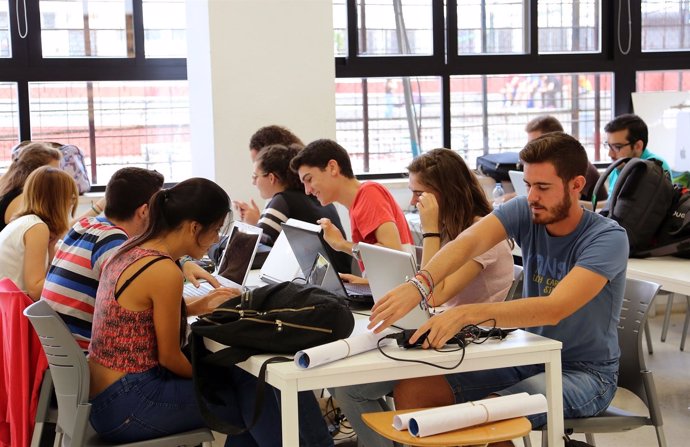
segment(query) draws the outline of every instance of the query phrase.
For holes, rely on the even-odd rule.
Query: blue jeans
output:
[[[90,421],[97,433],[106,440],[118,443],[125,443],[160,437],[206,426],[201,414],[196,399],[192,380],[179,377],[160,366],[144,372],[126,375],[91,400],[92,406]],[[238,368],[233,368],[228,377],[229,386],[218,392],[226,402],[235,402],[235,405],[209,406],[220,419],[237,426],[244,426],[250,422],[253,408],[256,378]],[[226,446],[281,446],[280,413],[276,399],[266,398],[260,418],[252,429],[240,435],[227,437]]]
[[[393,392],[395,385],[398,381],[387,381],[372,383],[355,385],[335,388],[329,388],[329,391],[347,418],[359,439],[366,447],[391,447],[395,445],[393,442],[378,434],[362,421],[361,414],[366,413],[388,411],[390,410],[383,400],[385,396]]]
[[[572,418],[593,416],[603,412],[609,405],[617,389],[618,362],[599,363],[593,362],[570,362],[562,364],[564,418]],[[453,392],[457,403],[482,399],[491,394],[506,395],[524,392],[531,394],[546,394],[544,364],[451,374],[445,376]],[[546,425],[546,413],[528,416],[534,429]]]

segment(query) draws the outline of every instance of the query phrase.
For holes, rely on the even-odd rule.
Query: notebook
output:
[[[213,274],[224,287],[232,287],[241,289],[245,284],[247,278],[262,235],[263,229],[242,222],[234,221],[220,260]],[[202,282],[199,288],[190,283],[184,284],[183,297],[200,296],[207,294],[214,289],[208,282]]]
[[[269,284],[276,284],[281,282],[290,281],[297,277],[302,277],[302,272],[300,266],[295,256],[284,232],[281,231],[266,259],[260,271],[260,279]]]
[[[527,186],[524,182],[524,172],[520,171],[510,170],[508,173],[513,187],[515,192],[518,196],[528,196]]]
[[[417,271],[415,259],[410,253],[370,244],[359,242],[359,251],[366,270],[374,302],[376,302],[392,289],[406,281],[407,277],[413,277]],[[426,308],[419,305],[414,308],[406,315],[393,325],[403,329],[417,329],[430,318],[430,314]]]
[[[319,283],[309,283],[323,288],[352,301],[368,305],[373,304],[370,287],[365,284],[355,284],[343,282],[337,272],[326,248],[327,244],[323,238],[320,226],[306,222],[290,219],[281,225],[288,240],[302,272],[302,276],[308,283],[310,279],[322,278]],[[323,275],[313,275],[315,267],[323,270]]]

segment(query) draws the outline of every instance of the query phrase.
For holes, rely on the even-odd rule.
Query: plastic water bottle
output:
[[[494,210],[496,208],[504,202],[504,191],[502,187],[501,182],[496,182],[496,184],[492,192],[493,202],[493,206]]]

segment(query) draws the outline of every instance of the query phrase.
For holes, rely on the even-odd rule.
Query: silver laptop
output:
[[[232,287],[241,289],[245,284],[263,232],[261,228],[241,222],[235,221],[232,226],[219,262],[213,274],[224,287]],[[190,283],[184,284],[183,297],[202,296],[212,291],[213,287],[208,282],[202,282],[199,288]]]
[[[524,172],[520,171],[510,170],[508,173],[513,187],[515,192],[518,196],[527,196],[528,194],[527,186],[524,182]]]
[[[281,231],[269,253],[261,269],[259,278],[263,281],[269,284],[275,284],[287,281],[291,281],[295,278],[303,275],[299,264],[295,256],[285,233]]]
[[[327,249],[327,244],[323,238],[320,226],[297,220],[289,219],[282,227],[300,267],[304,281],[320,287],[346,298],[352,302],[360,303],[364,305],[373,305],[371,291],[368,285],[347,283],[343,282],[335,268],[332,260]],[[314,273],[315,268],[319,270],[319,274]],[[319,282],[311,282],[310,279],[314,281],[318,278]]]
[[[409,253],[391,249],[385,247],[359,242],[359,251],[366,270],[374,302],[376,302],[392,289],[401,284],[409,277],[413,277],[417,271],[414,257]],[[430,313],[422,306],[418,305],[402,318],[393,325],[403,329],[417,329],[430,318]]]

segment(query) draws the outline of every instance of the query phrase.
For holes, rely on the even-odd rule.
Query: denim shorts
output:
[[[596,363],[592,362],[570,362],[562,364],[564,418],[590,417],[599,414],[608,407],[615,393],[618,374],[617,362]],[[546,395],[545,369],[543,364],[452,374],[445,376],[454,394],[457,403],[482,399],[491,394],[506,395],[524,392],[531,394],[540,393]],[[546,413],[528,416],[534,429],[546,425]]]

